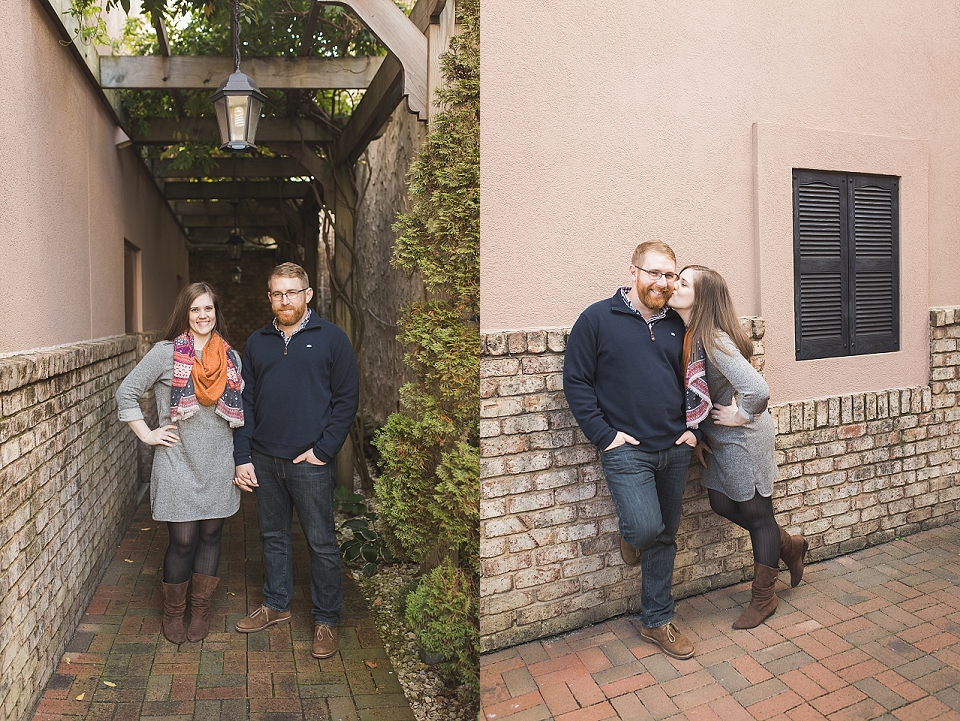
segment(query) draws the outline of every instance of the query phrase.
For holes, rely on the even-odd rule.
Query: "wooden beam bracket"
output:
[[[428,48],[424,30],[404,14],[392,0],[337,0],[328,3],[347,7],[352,10],[383,43],[401,65],[403,92],[407,97],[410,110],[418,115],[420,120],[427,120],[428,112],[427,68],[428,64]]]

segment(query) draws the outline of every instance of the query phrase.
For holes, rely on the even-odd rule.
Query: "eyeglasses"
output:
[[[662,277],[669,282],[675,282],[679,277],[676,273],[670,272],[663,273],[657,270],[650,270],[638,268],[649,275],[652,280],[657,281]]]
[[[298,295],[308,290],[306,287],[305,289],[293,290],[282,292],[276,291],[267,293],[272,302],[278,302],[284,299],[288,299],[291,301],[295,301]]]

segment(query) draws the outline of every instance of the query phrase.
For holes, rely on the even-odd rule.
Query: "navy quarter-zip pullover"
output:
[[[686,431],[684,377],[681,360],[685,329],[681,318],[671,309],[650,328],[644,319],[626,305],[619,289],[612,298],[593,303],[582,313],[572,329],[567,342],[563,373],[564,391],[571,410],[582,431],[594,445],[603,450],[613,441],[618,430],[637,438],[641,450],[655,452],[669,448]]]
[[[283,334],[271,323],[254,332],[248,340],[243,357],[242,374],[245,385],[242,398],[246,423],[234,433],[234,459],[237,466],[251,462],[251,449],[278,458],[293,459],[312,447],[318,459],[327,463],[332,461],[345,442],[359,405],[359,380],[357,362],[348,337],[338,326],[313,313],[305,326],[285,342]]]

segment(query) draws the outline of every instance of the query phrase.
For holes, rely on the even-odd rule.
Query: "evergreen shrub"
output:
[[[445,86],[439,97],[445,108],[434,117],[431,128],[408,173],[411,213],[400,215],[394,229],[400,234],[392,260],[396,266],[420,273],[429,298],[403,309],[400,340],[408,347],[404,360],[414,370],[417,380],[401,388],[401,410],[391,415],[374,442],[380,453],[380,475],[375,484],[386,540],[398,555],[421,563],[427,571],[408,601],[406,617],[424,650],[441,653],[448,659],[441,667],[469,695],[478,692],[479,494],[479,0],[457,0],[458,21],[464,26],[443,58]]]

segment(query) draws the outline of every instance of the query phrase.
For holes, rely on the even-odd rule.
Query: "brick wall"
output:
[[[136,438],[116,418],[115,389],[136,362],[136,336],[121,336],[0,358],[0,718],[27,719],[42,689],[78,624],[102,572],[134,510],[137,464]]]
[[[190,251],[190,282],[207,282],[213,285],[219,295],[231,343],[242,356],[247,338],[255,331],[273,318],[267,294],[266,282],[270,273],[277,264],[276,250],[264,250],[245,248],[240,261],[229,260],[224,249],[194,249]],[[242,271],[240,284],[233,283],[230,276],[233,267],[239,265]]]
[[[481,353],[481,648],[490,650],[561,632],[639,609],[640,570],[623,566],[618,549],[617,519],[603,477],[596,449],[584,438],[567,407],[562,390],[562,366],[567,330],[485,335]],[[813,400],[770,407],[777,429],[777,455],[781,473],[774,489],[774,506],[780,524],[809,538],[811,559],[819,560],[960,519],[960,487],[956,484],[960,462],[960,308],[931,310],[931,380],[930,385]],[[743,581],[753,569],[748,534],[711,512],[696,466],[691,466],[679,536],[674,589],[678,598]],[[763,368],[763,320],[743,319],[754,338],[757,368]]]

